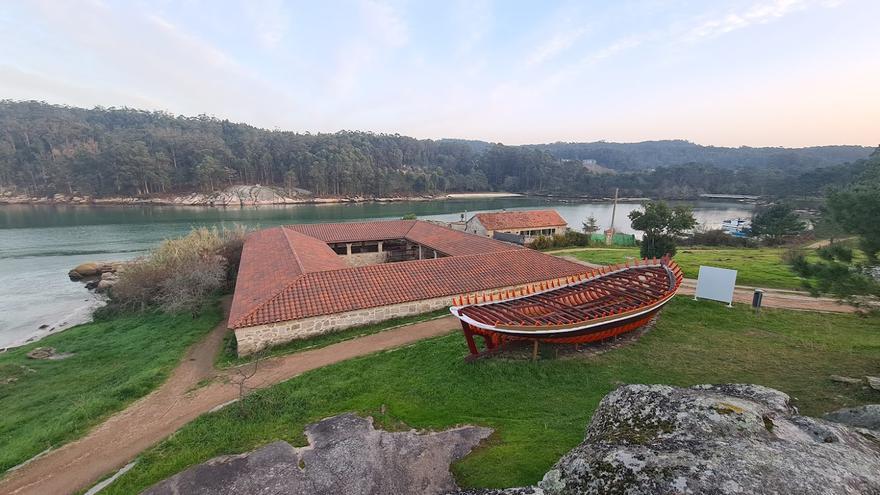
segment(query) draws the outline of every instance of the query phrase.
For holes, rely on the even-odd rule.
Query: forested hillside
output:
[[[743,168],[774,168],[786,170],[801,170],[823,166],[835,165],[864,158],[870,153],[870,149],[862,146],[824,146],[800,148],[747,147],[731,148],[699,145],[681,140],[636,142],[632,143],[612,143],[604,142],[582,143],[554,143],[534,146],[549,152],[559,159],[594,159],[605,166],[618,170],[640,170],[685,163],[702,163],[730,169]]]
[[[795,149],[702,147],[680,140],[628,144],[608,143],[562,143],[528,146],[512,146],[454,139],[420,140],[404,136],[345,131],[332,134],[304,134],[267,130],[206,116],[186,117],[128,109],[83,109],[32,102],[1,101],[0,110],[0,188],[15,189],[36,196],[59,193],[103,196],[120,195],[145,195],[217,190],[233,184],[258,184],[307,189],[317,196],[384,196],[496,190],[603,197],[619,186],[623,195],[687,199],[701,193],[803,194],[794,188],[802,174],[813,174],[808,182],[824,181],[823,168],[869,156],[871,148],[846,146]],[[592,159],[616,173],[596,175],[583,166],[584,159]]]

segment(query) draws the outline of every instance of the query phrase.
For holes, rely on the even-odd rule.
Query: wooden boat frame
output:
[[[486,351],[494,351],[504,343],[520,340],[564,344],[578,344],[604,340],[636,329],[649,322],[676,293],[682,282],[682,271],[669,256],[658,259],[646,259],[620,265],[599,268],[564,281],[550,281],[516,290],[487,295],[463,296],[454,300],[450,312],[459,319],[472,357],[481,355],[474,341],[474,334],[484,338]]]

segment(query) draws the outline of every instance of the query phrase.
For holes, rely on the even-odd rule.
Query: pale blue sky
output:
[[[299,131],[369,130],[432,138],[463,137],[515,144],[556,141],[631,141],[676,138],[717,145],[778,145],[853,144],[878,145],[880,136],[880,0],[647,0],[592,2],[436,1],[432,2],[363,0],[311,2],[126,1],[6,0],[0,7],[0,98],[35,99],[80,106],[128,106],[191,115],[204,113],[265,127]]]

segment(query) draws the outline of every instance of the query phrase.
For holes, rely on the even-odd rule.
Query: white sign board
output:
[[[700,266],[695,297],[699,298],[719,301],[724,302],[730,305],[732,304],[737,272],[736,270],[727,269],[705,266]]]

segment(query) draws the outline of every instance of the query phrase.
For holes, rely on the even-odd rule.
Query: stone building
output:
[[[526,244],[536,237],[564,234],[567,228],[567,222],[554,210],[529,210],[525,211],[509,211],[486,213],[477,213],[467,221],[465,229],[468,233],[489,237],[500,237],[495,234],[510,234],[521,237],[522,244]]]
[[[228,325],[235,333],[239,354],[246,355],[262,348],[316,335],[393,318],[427,312],[449,306],[453,297],[503,289],[519,288],[530,284],[578,275],[586,270],[581,265],[515,245],[417,220],[293,225],[260,230],[249,235],[244,246]]]

